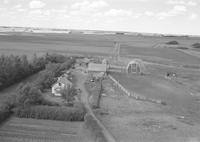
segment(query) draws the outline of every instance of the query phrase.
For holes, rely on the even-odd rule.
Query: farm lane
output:
[[[91,115],[102,129],[104,134],[105,134],[105,136],[109,142],[116,142],[115,138],[112,135],[105,127],[97,118],[94,114],[89,104],[89,97],[88,92],[87,92],[84,84],[87,78],[87,75],[82,73],[82,72],[75,71],[73,72],[77,79],[77,84],[76,84],[79,89],[81,89],[81,99],[85,106],[87,110],[87,113]]]

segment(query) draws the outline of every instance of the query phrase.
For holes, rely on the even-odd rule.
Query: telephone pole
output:
[[[114,46],[113,57],[114,61],[116,62],[120,60],[120,47],[121,49],[120,43],[116,42],[114,42]]]

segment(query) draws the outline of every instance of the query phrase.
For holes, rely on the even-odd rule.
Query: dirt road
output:
[[[111,134],[99,120],[94,114],[89,104],[88,93],[85,88],[85,85],[84,84],[87,78],[87,74],[81,72],[75,71],[74,74],[75,75],[77,79],[77,84],[76,82],[77,87],[81,89],[82,93],[81,94],[81,99],[83,103],[84,103],[87,110],[87,113],[90,114],[97,123],[101,129],[106,138],[108,142],[116,142],[115,138],[111,135]]]

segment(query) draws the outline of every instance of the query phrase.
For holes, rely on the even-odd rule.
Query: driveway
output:
[[[93,119],[97,122],[97,126],[98,124],[100,128],[101,128],[102,132],[106,138],[108,140],[106,141],[112,142],[116,142],[116,140],[115,139],[105,127],[97,118],[93,112],[89,104],[88,96],[88,92],[86,91],[85,86],[84,84],[87,78],[87,74],[79,72],[80,71],[74,71],[73,73],[77,80],[76,85],[77,88],[81,89],[81,100],[84,104],[87,110],[87,113],[93,117]]]

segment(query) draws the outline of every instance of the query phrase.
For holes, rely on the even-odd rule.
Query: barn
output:
[[[101,64],[93,63],[89,63],[88,66],[88,72],[91,73],[102,73],[100,72],[106,73],[107,71],[107,64]]]
[[[88,66],[88,73],[92,75],[93,77],[97,79],[103,77],[107,72],[107,64],[101,64],[93,63],[89,63]]]

